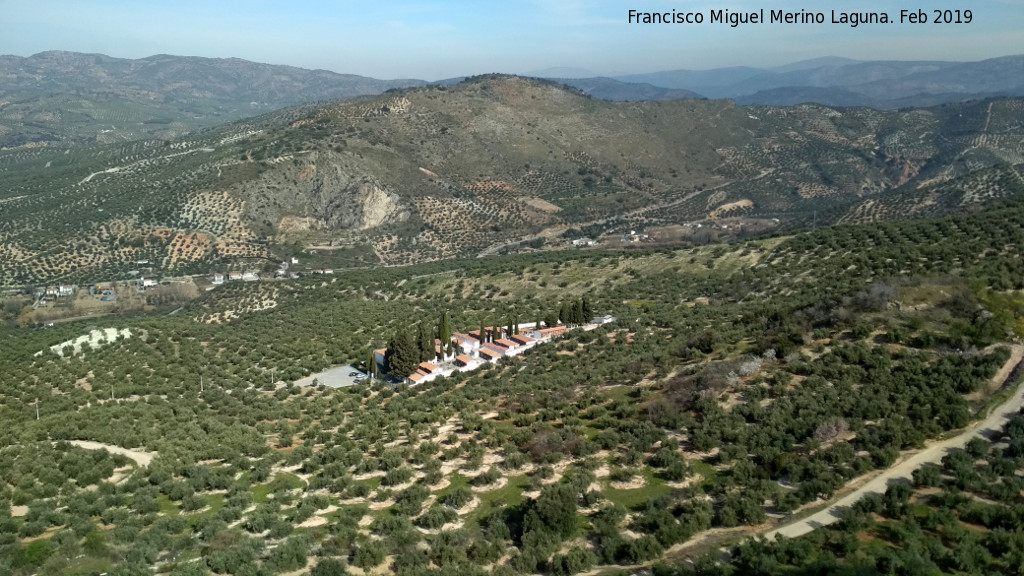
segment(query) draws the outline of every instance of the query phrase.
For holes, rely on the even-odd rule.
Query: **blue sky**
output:
[[[214,57],[230,57],[385,78],[412,77],[431,80],[487,72],[527,73],[553,67],[584,68],[601,74],[636,73],[673,69],[704,69],[725,66],[772,66],[829,55],[859,59],[972,60],[1024,52],[1024,0],[934,0],[900,3],[877,0],[730,0],[624,1],[594,0],[416,1],[378,2],[359,0],[311,1],[224,0],[143,2],[136,0],[0,0],[0,54],[28,55],[54,49],[136,58],[160,53]],[[804,9],[824,12],[828,21],[831,10],[886,11],[898,18],[900,8],[951,9],[972,9],[974,21],[967,25],[897,24],[851,28],[840,25],[764,25],[733,28],[720,25],[631,25],[626,23],[628,8],[645,11],[708,10]]]

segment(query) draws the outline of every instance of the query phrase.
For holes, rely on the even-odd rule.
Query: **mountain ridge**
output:
[[[0,187],[6,219],[0,225],[0,284],[63,281],[124,275],[145,259],[161,274],[193,273],[226,267],[254,266],[296,255],[327,268],[403,264],[502,252],[567,247],[566,236],[595,238],[612,247],[633,230],[657,231],[653,238],[701,242],[852,220],[893,219],[926,203],[930,215],[1017,193],[1015,171],[1004,171],[964,186],[928,192],[924,187],[962,178],[983,169],[1022,163],[1021,100],[1003,99],[900,112],[804,105],[789,108],[741,107],[730,101],[693,100],[629,103],[606,102],[555,82],[489,74],[455,85],[410,88],[358,101],[337,101],[299,106],[197,132],[184,139],[143,141],[93,147],[18,149],[0,153]]]

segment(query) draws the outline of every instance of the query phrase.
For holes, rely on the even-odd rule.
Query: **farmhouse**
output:
[[[607,324],[615,321],[614,317],[610,315],[604,315],[606,316],[598,317],[592,319],[591,323],[599,325]]]
[[[210,280],[212,284],[217,285],[223,284],[225,280],[225,276],[223,273],[215,272],[210,275]]]

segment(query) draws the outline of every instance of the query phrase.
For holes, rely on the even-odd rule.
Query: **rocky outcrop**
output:
[[[311,181],[309,200],[312,214],[328,228],[353,229],[366,229],[375,227],[387,222],[397,222],[406,220],[410,214],[409,209],[403,206],[398,195],[390,191],[370,177],[357,177],[349,174],[336,164],[324,169],[319,169]]]

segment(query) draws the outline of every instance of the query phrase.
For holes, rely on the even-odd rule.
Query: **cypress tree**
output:
[[[389,343],[385,358],[386,368],[390,374],[397,377],[404,378],[415,372],[420,362],[419,357],[420,352],[418,344],[410,331],[399,329]]]
[[[419,323],[419,338],[420,362],[425,362],[434,360],[436,357],[435,345],[432,330],[427,330],[425,323]]]
[[[451,340],[451,333],[450,318],[447,310],[443,312],[439,323],[438,336],[441,341],[442,346],[446,346]]]
[[[486,336],[485,323],[483,319],[481,319],[480,324],[479,341],[482,346],[486,342]]]
[[[581,300],[576,300],[573,304],[570,314],[572,319],[572,323],[577,325],[583,323],[583,306]]]
[[[559,311],[558,320],[564,324],[569,324],[571,320],[570,315],[569,306],[563,302]]]
[[[371,377],[375,375],[377,371],[377,365],[375,356],[373,350],[370,350],[368,354],[367,363],[367,368],[366,372]]]
[[[582,307],[583,323],[589,322],[589,321],[594,318],[592,309],[588,300],[585,295],[582,300]]]

